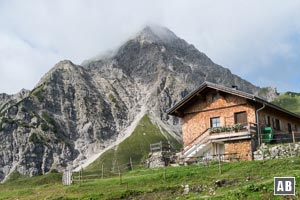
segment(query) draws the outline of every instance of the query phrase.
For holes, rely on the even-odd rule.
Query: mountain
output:
[[[259,94],[260,88],[231,73],[230,70],[216,64],[207,56],[166,28],[157,26],[147,26],[110,55],[88,60],[81,65],[77,65],[67,60],[59,62],[44,76],[33,90],[24,94],[21,99],[7,95],[1,95],[0,102],[0,180],[4,180],[14,171],[31,176],[45,173],[54,168],[61,170],[69,166],[78,167],[86,162],[90,162],[105,150],[120,143],[130,136],[142,118],[146,115],[157,125],[159,129],[164,130],[173,137],[180,141],[179,119],[169,116],[164,112],[204,81],[208,81],[228,86],[237,85],[241,90],[255,94]],[[265,97],[272,96],[272,90],[264,90],[262,94]]]
[[[300,93],[288,92],[284,92],[286,93],[282,93],[275,98],[273,98],[275,99],[271,102],[274,103],[274,104],[286,109],[299,115],[300,115]]]

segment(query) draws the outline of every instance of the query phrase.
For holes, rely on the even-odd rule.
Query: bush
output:
[[[49,130],[49,126],[45,123],[41,123],[41,129],[46,132],[47,131]]]
[[[35,144],[39,144],[37,143],[43,144],[45,142],[43,137],[35,133],[32,133],[30,137],[29,136],[29,141]]]
[[[58,132],[56,127],[56,123],[54,119],[46,112],[42,112],[42,117],[48,124],[44,123],[42,123],[41,127],[43,131],[47,131],[50,130],[54,132],[55,133],[57,133]],[[49,124],[51,125],[49,127],[48,123]]]
[[[38,101],[41,102],[44,100],[44,93],[43,95],[44,92],[42,88],[36,88],[34,92],[32,93],[36,98],[37,96]]]

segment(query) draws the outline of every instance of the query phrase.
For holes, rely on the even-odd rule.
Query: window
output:
[[[220,117],[214,117],[216,118],[211,118],[210,120],[211,128],[218,127],[222,126],[220,124]]]
[[[212,97],[212,102],[216,102],[218,98],[218,95],[217,94],[213,94]]]
[[[297,125],[295,123],[295,131],[297,131]]]
[[[267,126],[270,127],[271,125],[271,123],[270,116],[267,116]]]
[[[242,112],[234,113],[234,116],[235,124],[241,123],[239,124],[246,124],[247,122],[247,112],[245,111]]]

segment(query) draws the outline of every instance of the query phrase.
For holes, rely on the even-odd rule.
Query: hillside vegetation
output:
[[[157,143],[161,141],[165,142],[169,141],[173,150],[178,150],[181,148],[181,144],[166,131],[160,128],[153,122],[151,120],[149,116],[145,115],[140,121],[135,129],[131,135],[118,145],[102,154],[99,158],[90,165],[89,165],[85,171],[91,172],[98,171],[102,171],[102,166],[105,171],[105,175],[110,174],[110,172],[126,171],[130,169],[130,162],[136,165],[143,165],[144,160],[146,159],[149,153],[150,148],[150,144]]]
[[[124,174],[123,173],[121,182],[119,176],[91,181],[76,182],[70,186],[63,186],[61,183],[61,174],[57,173],[51,173],[46,175],[31,178],[15,175],[12,180],[0,186],[0,199],[111,199],[143,199],[147,200],[160,199],[199,199],[208,197],[212,199],[290,199],[293,197],[281,196],[273,197],[273,176],[291,176],[296,177],[296,187],[299,188],[300,174],[300,158],[290,158],[288,159],[278,159],[262,161],[250,161],[226,163],[222,163],[221,168],[222,174],[219,173],[219,167],[218,163],[210,163],[209,167],[201,164],[197,165],[172,167],[153,169],[137,169]],[[189,185],[190,190],[188,194],[184,194],[182,185]],[[297,189],[295,199],[300,198],[299,190]]]
[[[288,110],[299,115],[300,115],[300,93],[287,92],[279,95],[272,103]]]

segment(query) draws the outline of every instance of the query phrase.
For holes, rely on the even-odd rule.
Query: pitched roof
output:
[[[242,97],[259,103],[264,104],[268,107],[270,107],[277,110],[297,118],[300,119],[300,116],[287,110],[282,108],[267,101],[261,98],[249,93],[227,87],[209,82],[205,81],[197,88],[186,96],[180,101],[167,111],[167,114],[172,115],[176,115],[176,111],[186,104],[197,95],[201,93],[204,89],[209,88],[215,89],[219,91],[225,92],[230,94]]]

